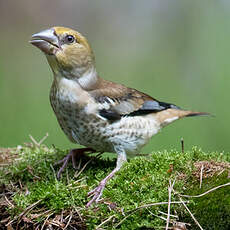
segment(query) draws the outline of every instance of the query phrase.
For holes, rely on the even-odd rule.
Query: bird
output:
[[[52,70],[53,74],[53,81],[50,92],[50,102],[59,124],[61,128],[71,142],[85,146],[85,148],[79,149],[73,149],[58,163],[63,163],[57,174],[59,179],[68,162],[72,160],[73,167],[76,168],[76,158],[86,152],[97,153],[109,152],[117,154],[116,166],[97,186],[87,194],[91,198],[86,205],[88,207],[100,201],[106,184],[120,169],[129,156],[133,156],[138,155],[142,147],[146,145],[154,135],[158,133],[162,128],[175,121],[182,118],[195,116],[208,115],[208,113],[185,110],[173,104],[160,101],[142,92],[111,81],[106,80],[98,75],[95,63],[95,57],[92,49],[87,39],[80,33],[72,29],[58,26],[55,26],[37,33],[33,34],[30,43],[41,50],[45,55]]]

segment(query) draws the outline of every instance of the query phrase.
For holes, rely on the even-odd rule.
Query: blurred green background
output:
[[[67,26],[76,29],[85,35],[91,43],[96,57],[97,69],[100,75],[109,80],[115,81],[140,90],[160,100],[173,103],[184,108],[209,112],[216,117],[210,117],[188,118],[177,122],[163,129],[142,152],[148,152],[153,150],[172,149],[180,149],[180,138],[183,137],[185,141],[185,148],[190,150],[193,145],[197,145],[206,151],[223,151],[228,152],[230,147],[229,133],[230,125],[230,30],[230,0],[192,0],[159,0],[155,1],[119,0],[114,1],[110,0],[93,1],[85,0],[41,0],[37,1],[25,0],[15,1],[9,0],[0,2],[0,49],[0,146],[6,147],[18,145],[29,141],[29,134],[40,140],[48,131],[49,136],[45,143],[49,145],[54,144],[61,148],[70,148],[75,146],[69,142],[60,129],[49,103],[49,91],[52,80],[52,73],[43,54],[27,42],[32,34],[55,25]]]

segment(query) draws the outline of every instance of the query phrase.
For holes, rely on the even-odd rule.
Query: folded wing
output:
[[[96,102],[100,104],[99,108],[99,114],[103,117],[111,121],[119,120],[123,116],[135,116],[146,115],[152,113],[157,113],[164,110],[171,109],[176,109],[180,110],[180,108],[174,105],[169,103],[161,102],[151,97],[150,96],[132,88],[128,88],[122,85],[111,82],[103,81],[101,86],[89,92],[95,98]]]

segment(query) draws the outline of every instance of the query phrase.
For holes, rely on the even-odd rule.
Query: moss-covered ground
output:
[[[59,166],[54,166],[54,163],[63,158],[68,153],[53,147],[49,148],[44,145],[39,146],[31,145],[25,145],[12,149],[0,149],[0,229],[87,229],[165,229],[167,220],[169,194],[168,189],[170,181],[175,183],[171,194],[169,229],[200,229],[181,202],[182,199],[203,229],[222,230],[230,229],[230,155],[226,153],[206,153],[195,147],[191,150],[183,153],[175,151],[154,152],[146,157],[138,157],[130,159],[107,185],[100,203],[95,204],[89,208],[84,207],[89,199],[86,194],[115,167],[116,160],[108,157],[99,158],[94,155],[82,157],[79,163],[79,170],[73,170],[71,163],[62,175],[61,179],[57,180],[56,176]],[[193,195],[198,195],[218,186],[227,184],[197,198],[180,196],[180,194]]]

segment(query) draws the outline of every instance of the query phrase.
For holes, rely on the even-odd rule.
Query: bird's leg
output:
[[[86,151],[87,152],[95,153],[96,151],[90,148],[83,148],[81,149],[74,149],[70,150],[70,151],[62,160],[58,161],[55,165],[63,163],[62,164],[62,165],[57,174],[57,179],[60,179],[60,177],[65,168],[66,168],[67,164],[71,158],[72,164],[74,169],[77,169],[76,159],[83,155]]]
[[[90,197],[93,196],[93,198],[87,203],[86,207],[92,206],[90,205],[95,202],[97,203],[99,201],[108,180],[112,178],[115,174],[116,172],[120,170],[121,167],[126,160],[126,155],[124,151],[117,151],[118,155],[116,168],[107,176],[101,181],[97,187],[88,193],[89,198]]]

